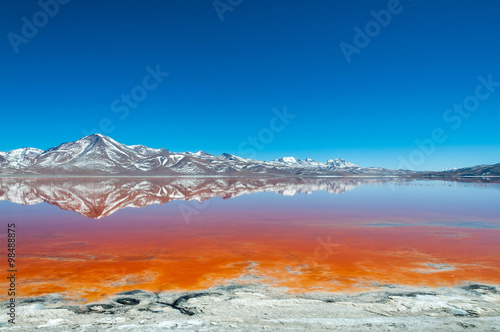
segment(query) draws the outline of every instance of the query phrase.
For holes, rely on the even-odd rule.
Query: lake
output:
[[[0,213],[4,229],[10,223],[16,223],[18,285],[20,297],[33,297],[56,293],[71,301],[95,301],[120,292],[137,289],[155,292],[174,290],[199,290],[222,284],[244,284],[259,283],[286,289],[293,293],[333,291],[353,292],[395,285],[426,286],[456,286],[470,282],[500,284],[500,179],[462,179],[458,181],[409,181],[391,178],[250,179],[232,178],[83,178],[60,179],[38,178],[1,178],[0,183]]]

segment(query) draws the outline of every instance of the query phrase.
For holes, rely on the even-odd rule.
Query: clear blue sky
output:
[[[0,152],[27,146],[44,149],[83,137],[85,132],[98,131],[100,121],[105,124],[103,133],[125,144],[142,144],[177,151],[205,151],[215,154],[227,152],[264,160],[291,155],[301,158],[309,157],[321,161],[331,158],[342,158],[364,166],[400,167],[400,156],[409,161],[412,153],[414,169],[438,169],[500,162],[500,86],[479,89],[482,97],[476,110],[467,117],[446,111],[476,93],[480,75],[500,83],[500,1],[458,1],[402,0],[397,7],[392,1],[254,1],[220,0],[219,6],[223,20],[210,0],[134,1],[73,0],[59,6],[53,18],[43,13],[38,1],[1,1],[0,6],[0,65],[1,111]],[[374,18],[369,12],[383,10],[392,7],[390,23],[372,29],[369,45],[360,45],[347,62],[340,45],[344,42],[355,47],[355,26],[363,30]],[[447,137],[436,144],[427,156],[414,140],[431,140],[434,128],[441,128]],[[297,115],[286,125],[274,120],[273,108],[281,111],[285,105],[288,113]],[[157,81],[147,75],[158,66],[162,74]],[[121,96],[133,92],[138,99],[121,100]],[[35,21],[39,26],[36,34],[28,28]],[[248,136],[256,136],[259,151],[250,141]]]

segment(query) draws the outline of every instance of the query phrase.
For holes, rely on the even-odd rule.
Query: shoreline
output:
[[[425,331],[460,331],[468,329],[494,330],[500,326],[500,285],[469,284],[460,286],[439,288],[384,285],[376,289],[352,293],[340,292],[313,292],[294,294],[287,293],[286,289],[273,287],[261,283],[243,284],[229,283],[204,290],[187,292],[168,292],[154,293],[141,290],[133,290],[109,296],[107,300],[93,303],[69,304],[56,294],[34,298],[18,299],[18,313],[15,327],[7,327],[5,314],[2,314],[2,324],[0,330],[31,331],[38,328],[47,331],[66,331],[72,329],[80,331],[99,331],[103,329],[114,331],[134,331],[139,330],[152,331],[179,330],[218,331],[222,330],[243,331],[270,330],[274,331],[295,330],[321,331],[338,329],[344,331],[385,331],[390,330]]]

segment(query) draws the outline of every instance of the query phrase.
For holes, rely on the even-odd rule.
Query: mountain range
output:
[[[302,160],[291,157],[285,157],[269,161],[242,158],[228,153],[217,156],[201,151],[194,153],[190,152],[176,153],[163,148],[156,149],[141,145],[127,146],[101,134],[95,134],[45,150],[33,148],[23,148],[0,153],[0,175],[11,176],[47,175],[54,176],[212,176],[225,177],[229,176],[248,177],[311,177],[334,176],[387,176],[410,177],[449,177],[472,176],[500,176],[500,164],[479,166],[438,172],[419,172],[407,170],[393,170],[377,167],[362,167],[341,159],[330,159],[323,163],[309,159]]]

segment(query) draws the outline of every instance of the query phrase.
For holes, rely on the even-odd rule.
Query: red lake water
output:
[[[140,289],[156,292],[171,290],[196,290],[229,283],[260,283],[287,288],[289,292],[360,291],[391,284],[434,287],[459,285],[471,282],[500,284],[500,183],[486,179],[459,182],[431,181],[408,181],[389,179],[206,179],[198,178],[161,179],[9,179],[0,179],[0,214],[5,230],[8,223],[16,223],[16,258],[18,297],[31,297],[57,293],[68,299],[78,301],[94,301],[122,291]],[[2,232],[2,246],[6,252],[6,232]]]

